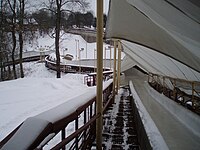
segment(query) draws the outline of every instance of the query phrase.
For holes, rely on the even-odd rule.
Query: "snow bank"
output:
[[[76,111],[76,109],[88,102],[90,100],[96,97],[96,87],[89,87],[84,93],[79,95],[79,96],[73,98],[64,103],[60,104],[60,105],[42,113],[36,116],[38,118],[44,119],[52,123],[54,123],[63,118],[69,115],[75,111]],[[112,80],[110,80],[106,82],[105,83],[103,86],[103,89],[106,89],[112,82]]]
[[[76,109],[84,104],[89,100],[90,100],[96,96],[96,88],[92,87],[94,88],[88,88],[86,92],[76,97],[72,98],[66,102],[61,104],[60,105],[42,113],[36,116],[37,118],[44,119],[50,122],[54,123],[59,120],[60,120],[65,117],[69,115],[75,111],[76,111]]]
[[[34,78],[28,77],[30,78],[19,79],[11,81],[1,82],[0,85],[0,130],[1,132],[0,137],[0,141],[10,132],[17,126],[27,118],[48,110],[65,102],[71,99],[88,91],[88,87],[82,84],[83,81],[76,81],[72,75],[71,79],[64,78],[60,79],[52,78]]]

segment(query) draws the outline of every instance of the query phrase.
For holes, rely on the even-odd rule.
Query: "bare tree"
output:
[[[3,42],[4,29],[4,25],[3,27],[4,21],[2,20],[4,20],[3,5],[3,0],[1,0],[0,4],[1,8],[0,6],[0,14],[1,12],[0,16],[1,14],[0,19],[0,60],[1,74],[1,80],[4,80],[3,71],[4,66],[3,63],[3,44],[4,40]]]
[[[11,23],[10,21],[11,26],[12,40],[13,44],[12,51],[12,56],[11,54],[13,67],[14,78],[17,79],[16,69],[15,64],[15,53],[17,41],[16,38],[16,28],[17,22],[16,24],[17,19],[16,10],[17,12],[16,5],[16,0],[12,0],[12,2],[9,0],[7,0],[12,14],[11,19]]]
[[[83,9],[88,6],[88,2],[87,4],[86,0],[56,0],[55,2],[55,6],[52,4],[54,4],[54,0],[50,0],[49,3],[50,5],[46,7],[48,9],[52,12],[56,14],[56,18],[55,35],[55,41],[56,57],[56,66],[57,74],[57,78],[60,78],[61,76],[60,64],[60,60],[59,43],[60,38],[61,22],[61,16],[62,12],[67,11],[65,12],[73,13],[73,9],[69,9],[78,6],[82,7]]]
[[[19,61],[20,59],[19,63],[20,61],[20,75],[22,79],[24,76],[22,61],[23,47],[23,37],[24,25],[24,21],[23,21],[25,17],[24,16],[25,0],[19,0],[19,41],[20,53],[19,57],[20,55]]]
[[[59,47],[60,31],[61,15],[62,0],[56,0],[57,9],[56,12],[56,25],[55,30],[56,32],[55,41],[56,57],[57,58],[56,61],[57,74],[57,78],[60,78],[61,77],[60,66],[60,56]]]
[[[1,73],[0,71],[1,76],[0,80],[3,81],[11,78],[11,72],[10,65],[7,64],[10,53],[10,50],[8,48],[9,43],[8,40],[7,32],[9,28],[9,26],[7,20],[8,15],[6,11],[7,11],[8,5],[7,1],[1,0],[0,3],[0,63]]]

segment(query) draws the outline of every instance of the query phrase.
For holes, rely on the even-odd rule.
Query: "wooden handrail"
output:
[[[200,85],[200,82],[198,81],[190,81],[185,79],[175,78],[169,76],[165,76],[153,73],[149,72],[149,75],[153,77],[154,76],[162,77],[163,79],[163,77],[166,78],[170,79],[171,80],[176,80],[182,82],[188,83],[193,84],[191,83],[198,84]]]
[[[99,114],[96,115],[89,120],[91,121],[89,121],[80,128],[75,132],[73,133],[61,142],[56,145],[56,146],[51,149],[52,150],[56,150],[60,149],[64,146],[66,145],[81,133],[86,129],[93,123],[97,120],[96,119],[101,115]]]
[[[51,128],[49,128],[46,125],[45,130],[47,127],[48,129],[43,131],[38,135],[40,136],[36,137],[32,144],[28,146],[30,147],[31,146],[31,149],[36,149],[40,144],[40,149],[42,147],[50,141],[51,140],[47,140],[45,144],[44,140],[48,135],[53,133],[56,134],[60,132],[60,131],[65,132],[65,129],[69,123],[73,121],[78,119],[80,114],[86,111],[87,108],[88,112],[88,113],[83,113],[87,115],[88,114],[88,116],[83,116],[87,118],[84,118],[85,121],[83,126],[82,126],[69,136],[70,137],[65,138],[65,134],[63,133],[61,134],[62,138],[62,140],[66,140],[67,141],[82,132],[89,126],[98,118],[99,114],[97,115],[93,114],[95,113],[93,106],[94,106],[93,103],[95,103],[96,99],[95,97],[90,100],[86,102],[86,103],[79,107],[73,112],[69,115],[57,121],[58,122],[51,123]],[[107,96],[110,95],[112,91],[112,83],[110,83],[110,84],[103,92],[103,93],[108,99],[106,100],[107,102],[105,106],[106,108],[108,105],[108,103],[110,103],[112,97]],[[21,127],[18,127],[12,131],[9,135],[10,136],[5,137],[3,141],[0,142],[0,148],[3,147],[18,130]],[[41,142],[42,143],[44,144],[41,145]],[[85,142],[84,145],[85,147]]]
[[[185,104],[188,100],[192,102],[192,108],[188,108],[193,110],[199,114],[200,112],[200,106],[198,102],[199,100],[200,102],[200,92],[198,91],[200,86],[200,82],[198,81],[189,81],[184,79],[174,78],[167,76],[160,75],[152,73],[149,73],[148,80],[151,84],[156,90],[165,94],[165,92],[169,92],[169,94],[165,95],[167,96],[175,101],[176,101],[184,105],[187,105]],[[172,85],[173,86],[166,91],[165,89],[167,89],[166,85],[166,80],[170,81]],[[162,79],[163,81],[162,83],[155,80],[155,77],[158,78]],[[183,100],[180,102],[180,100],[178,98],[179,96],[183,97]],[[188,91],[188,90],[192,92],[190,94]],[[159,86],[160,88],[160,89],[158,88]],[[171,90],[171,95],[170,92]],[[187,100],[184,99],[186,99],[187,97]],[[150,79],[151,78],[153,79]]]

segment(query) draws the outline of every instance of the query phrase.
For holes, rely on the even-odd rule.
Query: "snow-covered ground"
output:
[[[84,74],[63,74],[61,79],[56,79],[56,72],[51,70],[45,67],[44,63],[31,62],[29,63],[23,63],[24,69],[25,77],[24,79],[20,79],[2,82],[0,82],[0,141],[28,117],[34,116],[48,110],[61,104],[67,101],[88,91],[88,87],[84,84]],[[96,47],[96,43],[87,43],[80,35],[64,34],[61,39],[60,46],[61,52],[60,50],[61,55],[68,53],[73,55],[75,60],[78,55],[76,50],[78,49],[85,48],[81,53],[81,59],[86,58],[86,46],[87,48],[87,58],[93,59]],[[26,51],[36,51],[41,48],[50,49],[54,50],[54,39],[52,39],[47,35],[39,37],[39,33],[37,38],[30,42],[26,41],[24,47]],[[110,58],[110,51],[106,51],[106,58]],[[104,44],[104,48],[110,45]],[[112,51],[112,58],[113,56],[113,49]]]
[[[10,81],[0,82],[0,141],[11,131],[28,117],[33,116],[50,109],[74,97],[82,94],[87,91],[88,87],[83,84],[84,75],[76,74],[69,74],[63,75],[61,79],[55,78],[56,74],[54,71],[49,70],[45,67],[43,63],[30,62],[32,63],[24,63],[25,71],[25,79],[19,79]]]
[[[59,43],[60,49],[60,56],[68,54],[73,55],[73,60],[84,59],[96,59],[97,52],[96,51],[96,43],[87,43],[80,35],[76,35],[62,32],[62,35],[60,39],[60,45]],[[27,51],[37,51],[35,52],[54,50],[55,52],[55,43],[54,45],[55,40],[56,39],[52,38],[48,35],[47,34],[40,36],[38,32],[37,34],[36,32],[34,40],[30,42],[27,41],[24,46],[24,50]],[[104,43],[103,46],[103,58],[110,59],[110,58],[113,59],[114,53],[114,49],[112,46],[111,50],[111,54],[110,51],[110,49],[108,44]],[[124,53],[122,51],[122,58],[124,57]]]

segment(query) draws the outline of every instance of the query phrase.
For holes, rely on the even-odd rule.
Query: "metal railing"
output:
[[[96,97],[93,97],[93,98],[87,101],[86,103],[79,107],[73,112],[67,116],[63,117],[57,121],[53,123],[51,122],[46,125],[39,135],[32,140],[32,142],[24,149],[42,149],[50,143],[56,136],[60,136],[61,141],[57,141],[57,143],[51,146],[50,149],[54,150],[61,149],[65,150],[66,149],[86,149],[90,148],[92,144],[95,139],[96,129],[96,120],[100,115],[101,114],[96,114]],[[111,83],[104,89],[103,94],[103,113],[109,106],[109,105],[113,103],[113,99],[112,88],[113,84]],[[0,142],[0,148],[4,148],[5,144],[13,143],[14,138],[18,138],[16,137],[15,136],[16,132],[22,127],[24,122],[22,124],[15,129],[6,137]],[[67,128],[69,124],[73,124],[75,128],[70,134],[68,130],[67,132]],[[34,128],[33,126],[29,126],[30,129]],[[12,142],[10,142],[11,137],[12,138]],[[25,143],[20,143],[26,145],[28,145]]]
[[[158,75],[158,74],[149,73],[148,77],[148,81],[152,87],[158,91],[158,92],[162,93],[166,96],[175,101],[186,107],[195,112],[198,114],[200,114],[200,82],[196,81],[190,81],[182,79],[174,78],[167,76]]]

